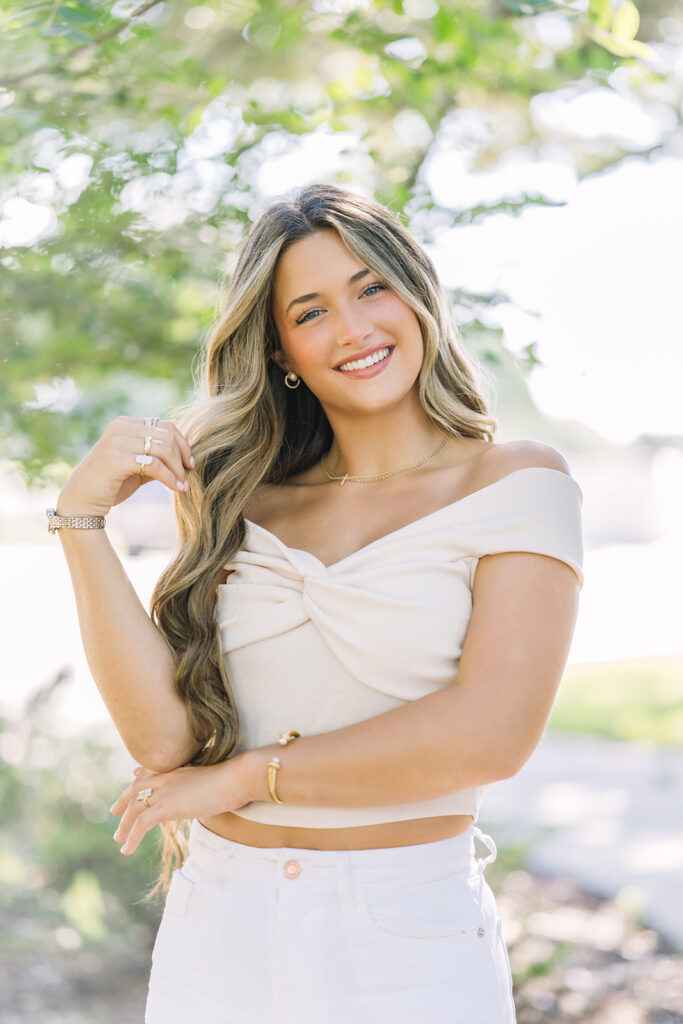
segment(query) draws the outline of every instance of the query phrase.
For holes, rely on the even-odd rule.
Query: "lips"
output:
[[[390,356],[395,346],[384,344],[357,353],[343,360],[332,369],[340,370],[340,367],[348,363],[364,359],[384,349],[390,349],[388,354]],[[342,372],[358,372],[356,371],[339,371]]]

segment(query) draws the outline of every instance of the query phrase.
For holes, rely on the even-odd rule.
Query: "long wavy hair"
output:
[[[151,599],[151,617],[176,654],[175,688],[187,706],[190,725],[201,749],[191,764],[204,765],[221,762],[237,753],[241,740],[240,721],[222,651],[221,635],[215,614],[220,573],[245,542],[244,508],[258,485],[279,482],[314,465],[332,445],[332,428],[318,399],[302,380],[296,390],[284,386],[284,373],[271,357],[280,343],[272,312],[273,281],[278,262],[291,245],[314,232],[332,228],[353,254],[414,310],[422,331],[424,356],[418,379],[420,402],[431,422],[454,435],[492,441],[499,422],[492,417],[480,381],[489,374],[475,356],[466,353],[448,301],[430,259],[398,218],[377,202],[330,184],[314,183],[269,203],[252,226],[239,249],[222,314],[212,324],[201,350],[193,398],[169,414],[190,443],[196,462],[188,476],[189,491],[172,495],[179,542],[176,555],[160,576]],[[161,871],[145,900],[168,890],[175,866],[181,866],[187,855],[188,821],[162,823]]]

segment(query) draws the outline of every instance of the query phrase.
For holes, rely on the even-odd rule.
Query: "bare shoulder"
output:
[[[488,478],[497,479],[520,469],[537,467],[554,469],[571,476],[570,467],[564,455],[550,444],[535,439],[522,439],[492,444],[482,460],[482,467]]]
[[[283,493],[282,485],[277,486],[266,482],[261,482],[252,492],[243,510],[244,517],[257,523],[273,514],[277,509],[278,503],[282,501]]]

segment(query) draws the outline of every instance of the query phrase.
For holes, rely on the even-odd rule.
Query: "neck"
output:
[[[422,414],[419,420],[403,417],[399,420],[389,416],[375,416],[355,419],[345,423],[343,429],[336,429],[332,422],[334,437],[326,459],[327,468],[332,474],[364,477],[396,472],[431,454],[443,438],[444,430],[431,422]]]

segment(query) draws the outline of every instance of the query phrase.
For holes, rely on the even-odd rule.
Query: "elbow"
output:
[[[496,763],[496,780],[500,780],[512,778],[519,773],[531,755],[533,751],[516,749],[509,751],[502,751]]]
[[[191,746],[187,746],[182,749],[171,750],[154,748],[142,748],[138,746],[127,746],[128,751],[138,764],[154,774],[165,774],[185,765],[192,760],[201,749],[201,744],[195,743]]]
[[[176,758],[170,758],[151,753],[142,758],[138,758],[139,763],[152,774],[165,774],[183,766],[186,762]]]
[[[513,777],[523,766],[518,757],[504,750],[497,749],[492,745],[480,752],[480,756],[476,761],[476,768],[472,773],[473,779],[472,786],[482,786]]]
[[[511,778],[518,774],[523,766],[523,762],[515,761],[509,761],[504,764],[500,764],[495,781],[498,781]]]

